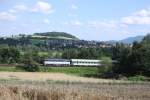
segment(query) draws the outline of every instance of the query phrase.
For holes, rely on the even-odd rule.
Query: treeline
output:
[[[10,63],[8,64],[15,63],[22,63],[22,61],[26,56],[27,55],[32,57],[37,63],[41,64],[43,63],[42,61],[47,58],[52,58],[69,59],[99,59],[105,56],[110,57],[111,55],[111,48],[83,48],[77,49],[79,48],[66,49],[58,51],[54,51],[50,50],[45,52],[41,51],[39,50],[41,49],[36,49],[36,48],[31,46],[27,46],[27,47],[23,49],[26,51],[21,51],[23,50],[19,48],[21,47],[17,47],[5,45],[0,45],[0,63]]]
[[[0,63],[8,63],[6,64],[14,63],[18,63],[20,59],[20,51],[13,47],[12,47],[1,45],[0,48]]]
[[[25,46],[31,44],[30,38],[25,36],[26,35],[22,35],[22,37],[18,38],[2,38],[1,36],[0,40],[0,44],[3,45],[3,44],[11,46],[20,46],[18,45],[23,46]]]
[[[71,59],[100,59],[102,57],[107,56],[111,56],[111,48],[82,48],[78,49],[65,49],[62,54],[62,58]]]
[[[110,47],[112,45],[104,42],[92,41],[81,40],[76,38],[76,37],[66,33],[60,32],[49,32],[45,33],[34,33],[33,35],[29,35],[21,34],[16,36],[8,37],[0,37],[0,45],[6,44],[4,45],[19,47],[19,49],[24,50],[24,52],[27,46],[29,47],[29,46],[33,48],[33,47],[41,51],[58,50],[63,50],[69,48],[67,49],[72,48],[100,48],[104,46],[106,47]]]
[[[115,47],[113,47],[112,52],[113,50],[112,57],[112,58],[117,60],[118,62],[113,68],[113,73],[121,74],[122,75],[127,76],[142,75],[146,76],[150,76],[150,34],[148,34],[143,40],[142,42],[138,43],[139,42],[134,42],[132,47],[127,45],[125,45],[121,43],[117,43]]]
[[[77,48],[71,48],[55,51],[57,50],[48,50],[43,52],[38,47],[30,45],[24,46],[25,45],[21,46],[4,45],[0,45],[0,64],[13,64],[22,65],[16,68],[22,68],[28,71],[38,71],[38,66],[43,65],[43,63],[44,59],[48,58],[52,58],[69,59],[99,59],[104,56],[109,56],[111,55],[110,50],[111,52],[111,48]]]

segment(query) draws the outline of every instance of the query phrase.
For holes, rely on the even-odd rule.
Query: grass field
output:
[[[32,81],[60,81],[64,82],[62,81],[67,82],[76,82],[91,83],[99,83],[104,82],[108,83],[109,82],[113,82],[113,80],[100,79],[92,78],[81,77],[79,76],[70,75],[62,73],[57,73],[41,72],[0,72],[0,79],[7,80],[19,80],[23,81],[21,80]],[[118,82],[120,82],[119,80]]]
[[[24,83],[20,83],[15,81],[2,81],[4,82],[0,81],[0,100],[150,100],[150,84],[116,84],[90,83],[62,83],[54,82],[50,83],[36,82],[29,82],[25,81]]]
[[[97,73],[97,68],[85,67],[54,67],[46,68],[40,67],[40,72],[26,72],[23,70],[17,69],[14,67],[0,67],[0,100],[150,100],[150,83],[148,82],[135,82],[131,81],[113,80],[104,79],[92,78],[80,77],[84,74],[93,74]]]
[[[40,67],[40,72],[48,72],[63,73],[76,75],[83,76],[87,74],[96,74],[98,70],[97,69],[96,67]],[[8,67],[10,66],[6,67],[2,67],[1,65],[0,70],[0,71],[13,72],[25,72],[25,70],[22,70],[15,67]]]
[[[0,71],[13,72],[23,72],[25,70],[17,69],[16,67],[12,66],[3,66],[5,67],[1,66],[0,67]]]
[[[63,73],[76,75],[83,76],[87,74],[96,74],[98,71],[97,67],[40,67],[40,71],[43,72],[52,72]]]

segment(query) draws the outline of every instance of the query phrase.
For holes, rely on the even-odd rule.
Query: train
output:
[[[44,62],[44,66],[101,66],[101,64],[102,60],[88,59],[45,59]]]

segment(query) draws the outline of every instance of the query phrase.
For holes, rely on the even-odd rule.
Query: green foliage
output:
[[[20,53],[19,50],[13,47],[9,47],[6,46],[2,47],[0,49],[0,62],[3,63],[15,63],[19,62],[20,57]]]
[[[98,71],[96,67],[51,67],[39,66],[38,68],[40,69],[37,71],[42,72],[49,72],[60,73],[64,73],[69,74],[82,76],[89,75],[97,74],[97,70]],[[25,71],[26,67],[24,70],[23,66],[15,66],[17,67],[13,66],[9,66],[5,67],[4,66],[0,66],[0,71],[15,72],[23,72],[28,71],[28,69],[26,70]]]
[[[10,72],[21,72],[26,71],[24,70],[18,66],[19,67],[11,66],[0,66],[0,71],[5,72],[3,71]]]
[[[129,73],[131,74],[133,70],[131,66],[130,68],[130,62],[129,58],[131,54],[131,48],[127,45],[125,45],[121,43],[122,44],[116,44],[116,50],[118,50],[113,52],[117,52],[115,54],[115,60],[119,61],[118,62],[116,66],[114,67],[114,71],[120,74],[124,74]]]
[[[141,43],[135,42],[134,42],[132,47],[131,47],[121,44],[121,47],[119,44],[119,46],[117,45],[115,49],[116,49],[115,52],[115,57],[117,61],[118,59],[118,62],[117,67],[116,67],[113,69],[115,73],[116,72],[120,74],[124,74],[122,75],[128,76],[141,75],[150,76],[150,35],[147,35],[143,40]]]
[[[74,58],[83,59],[99,59],[103,56],[109,56],[111,55],[107,52],[110,52],[106,50],[108,49],[96,48],[85,48],[75,49],[71,48],[73,49],[65,49],[62,53],[62,58],[66,58],[69,59],[73,58],[76,59]]]
[[[109,57],[103,57],[101,58],[102,62],[99,62],[103,65],[101,66],[112,66],[112,59]]]
[[[41,68],[40,66],[40,71],[43,72],[53,72],[62,73],[71,74],[83,76],[86,75],[90,75],[97,74],[97,70],[98,72],[97,67],[48,67],[42,66]]]
[[[64,32],[46,32],[44,33],[34,33],[34,35],[42,36],[55,37],[63,37],[75,39],[79,39],[78,38],[74,36]]]
[[[66,49],[68,50],[64,50],[64,52],[62,54],[62,58],[70,59],[77,58],[78,54],[78,51],[74,49]]]
[[[38,57],[36,52],[32,53],[34,52],[28,52],[24,54],[24,58],[21,60],[23,60],[23,64],[24,64],[22,67],[23,69],[27,71],[34,72],[39,71],[39,69],[38,65],[36,61],[38,60]]]
[[[102,62],[101,60],[100,64],[101,62],[100,73],[104,73],[109,72],[113,69],[111,69],[113,65],[112,60],[110,57],[103,57],[101,58]],[[101,67],[102,67],[102,68],[101,69]],[[102,71],[102,69],[103,69],[103,70]]]
[[[24,62],[24,66],[23,64],[22,68],[27,71],[34,72],[39,71],[39,68],[37,63],[31,59],[28,59]]]
[[[147,78],[145,76],[137,75],[135,76],[129,77],[128,80],[133,81],[147,81]]]

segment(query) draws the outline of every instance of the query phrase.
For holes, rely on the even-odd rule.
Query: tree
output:
[[[139,75],[143,75],[150,76],[150,35],[147,35],[147,37],[146,35],[141,43],[134,42],[132,49],[132,54],[130,58],[131,63],[130,64],[134,70],[133,72],[135,72],[132,74],[137,75],[137,74]]]
[[[11,57],[10,62],[11,63],[15,63],[19,62],[20,56],[20,51],[12,47],[10,47],[9,50],[10,53],[9,54],[10,59]]]
[[[100,56],[99,55],[98,51],[94,48],[90,48],[89,51],[89,57],[88,55],[89,59],[96,59]]]
[[[117,45],[117,47],[113,50],[115,50],[114,54],[116,54],[112,57],[116,58],[116,59],[118,62],[116,66],[113,70],[115,70],[113,71],[119,74],[122,74],[126,76],[143,75],[150,76],[150,35],[146,35],[148,36],[145,36],[141,43],[135,42],[133,44],[132,48],[128,46],[123,46]]]
[[[62,54],[62,58],[71,59],[73,59],[74,57],[74,59],[78,57],[78,51],[74,49],[69,49],[65,50]]]
[[[89,49],[82,48],[79,52],[78,54],[78,58],[81,59],[89,59],[91,55],[89,51]]]
[[[33,72],[39,71],[38,63],[34,60],[32,55],[30,53],[26,53],[24,56],[23,63],[25,65],[21,66],[24,70],[28,71]]]
[[[17,49],[13,47],[9,47],[5,46],[7,47],[3,46],[5,47],[0,48],[0,62],[3,63],[18,63],[19,61],[20,55],[20,51]]]
[[[25,69],[27,71],[34,72],[39,71],[39,68],[37,63],[32,59],[27,59],[24,63],[23,69]]]

